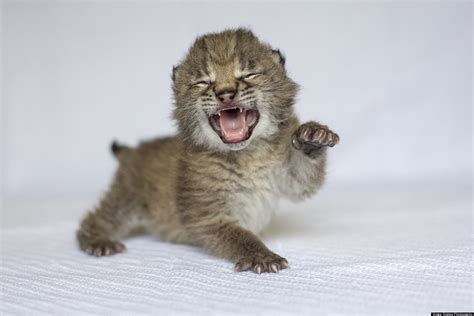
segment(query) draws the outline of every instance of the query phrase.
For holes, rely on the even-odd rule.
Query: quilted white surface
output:
[[[9,203],[6,207],[2,236],[2,265],[1,282],[3,295],[0,310],[6,314],[35,314],[39,312],[58,314],[90,313],[99,314],[121,313],[200,314],[221,314],[226,313],[259,314],[333,313],[344,314],[412,314],[427,315],[432,311],[464,311],[473,309],[472,232],[471,186],[468,182],[440,182],[444,186],[434,187],[427,184],[370,186],[352,185],[342,188],[327,186],[317,199],[297,205],[285,204],[264,237],[269,246],[289,260],[291,268],[276,274],[233,273],[233,263],[210,256],[195,248],[161,242],[146,236],[137,236],[127,241],[128,253],[107,258],[89,257],[78,250],[74,237],[78,219],[92,199],[85,199],[80,202]],[[41,210],[44,217],[35,217],[35,209]]]

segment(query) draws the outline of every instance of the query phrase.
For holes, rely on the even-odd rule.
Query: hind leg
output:
[[[121,188],[115,186],[107,193],[93,212],[88,213],[81,223],[80,227],[77,233],[77,238],[81,249],[91,255],[98,256],[107,256],[126,251],[126,247],[121,242],[130,232],[140,227],[144,214],[140,208],[140,204],[132,195]]]

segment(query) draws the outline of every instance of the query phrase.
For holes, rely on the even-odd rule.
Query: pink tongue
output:
[[[239,142],[245,139],[248,131],[248,127],[246,123],[246,111],[234,110],[229,110],[220,112],[220,125],[223,136],[225,141],[230,142]]]

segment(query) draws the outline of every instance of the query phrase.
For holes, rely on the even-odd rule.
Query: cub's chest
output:
[[[230,204],[230,214],[237,219],[241,226],[257,234],[263,230],[269,223],[273,215],[278,203],[278,197],[276,193],[274,170],[269,166],[262,168],[257,169],[249,168],[240,179],[240,185],[234,191]]]

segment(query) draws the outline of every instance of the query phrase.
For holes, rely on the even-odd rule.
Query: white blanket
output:
[[[213,257],[196,248],[157,241],[147,236],[137,236],[126,241],[128,253],[105,258],[90,257],[78,250],[74,235],[82,209],[89,201],[65,203],[20,203],[8,205],[2,236],[2,265],[1,282],[3,294],[0,310],[6,314],[35,314],[39,312],[59,314],[84,313],[107,314],[115,313],[204,314],[240,313],[245,314],[289,314],[338,313],[411,314],[428,315],[432,311],[472,311],[472,231],[471,192],[468,182],[442,182],[444,187],[435,188],[419,183],[412,186],[387,185],[380,187],[348,186],[344,188],[327,187],[316,199],[297,205],[283,204],[280,212],[264,236],[265,241],[274,251],[289,259],[291,268],[274,274],[235,273],[231,262]],[[49,209],[44,218],[35,217],[35,207]]]

